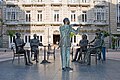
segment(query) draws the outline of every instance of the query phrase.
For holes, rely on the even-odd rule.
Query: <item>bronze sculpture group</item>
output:
[[[64,24],[62,27],[61,25],[59,29],[60,31],[60,37],[59,46],[61,55],[62,69],[64,71],[69,71],[74,69],[70,67],[70,52],[71,42],[71,38],[70,36],[71,32],[75,34],[78,34],[80,30],[80,27],[76,28],[78,29],[76,30],[71,26],[81,26],[79,25],[75,25],[77,24],[71,25],[70,26],[70,22],[68,18],[64,18],[63,22]],[[87,35],[83,34],[82,36],[82,40],[80,40],[79,44],[80,48],[77,49],[76,52],[74,59],[73,58],[72,62],[76,61],[78,53],[79,52],[87,51],[87,54],[85,58],[87,60],[88,64],[90,64],[89,59],[90,52],[96,50],[96,48],[100,48],[103,46],[101,46],[103,42],[104,41],[103,36],[99,28],[96,33],[96,36],[94,40],[90,42],[88,42],[87,37]],[[23,42],[23,38],[22,40],[21,37],[20,33],[16,33],[16,37],[17,37],[14,42],[15,42],[16,50],[17,53],[24,53],[25,63],[27,65],[32,65],[32,62],[30,60],[30,53],[25,51],[24,47],[25,45],[24,40]],[[32,59],[36,61],[37,64],[39,60],[39,49],[38,47],[40,46],[40,42],[38,38],[37,39],[37,34],[34,34],[33,36],[34,38],[30,40],[31,53],[35,54],[34,55],[34,59]],[[94,42],[92,46],[93,47],[91,47],[87,49],[88,44],[91,43]],[[79,60],[81,56],[81,54],[79,54],[78,59]],[[99,58],[101,58],[100,55]]]

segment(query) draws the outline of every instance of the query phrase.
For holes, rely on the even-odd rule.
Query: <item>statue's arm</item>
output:
[[[78,29],[76,31],[73,27],[72,29],[72,25],[70,28],[71,32],[76,33],[74,34],[78,34],[80,30],[80,27],[76,28]]]

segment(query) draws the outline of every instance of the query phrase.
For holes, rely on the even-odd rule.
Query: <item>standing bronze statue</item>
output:
[[[72,70],[74,69],[70,68],[70,63],[69,65],[70,61],[70,49],[71,45],[70,34],[72,32],[76,34],[79,32],[80,28],[80,27],[76,29],[78,30],[76,30],[73,28],[71,27],[74,25],[70,25],[70,22],[68,18],[64,18],[63,23],[65,24],[59,28],[60,30],[60,40],[59,45],[61,53],[62,66],[62,70],[65,70],[63,71],[68,70]]]
[[[25,44],[23,39],[21,39],[21,34],[20,33],[16,33],[16,37],[17,37],[14,41],[16,48],[16,53],[20,54],[24,54],[25,64],[26,65],[31,65],[32,63],[30,60],[30,52],[25,50],[24,47],[26,43]]]

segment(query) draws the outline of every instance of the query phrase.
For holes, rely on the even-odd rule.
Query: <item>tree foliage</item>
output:
[[[102,33],[103,33],[105,37],[110,36],[110,35],[107,31],[103,30]]]
[[[12,37],[15,33],[15,31],[9,30],[7,31],[9,36]]]

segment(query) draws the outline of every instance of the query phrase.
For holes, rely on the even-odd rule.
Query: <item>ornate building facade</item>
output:
[[[59,28],[63,23],[62,19],[63,20],[66,16],[67,17],[70,19],[71,24],[81,24],[81,29],[79,35],[76,35],[71,38],[71,42],[75,45],[78,44],[79,40],[81,39],[81,35],[83,34],[87,34],[88,35],[88,39],[91,40],[94,38],[94,34],[95,30],[99,28],[103,30],[105,30],[112,33],[113,34],[119,34],[119,17],[118,20],[116,16],[120,17],[118,16],[120,15],[115,13],[119,12],[119,8],[116,9],[117,3],[119,7],[119,2],[116,0],[111,0],[111,2],[110,2],[107,0],[3,0],[3,13],[4,31],[10,30],[12,31],[19,32],[22,34],[22,38],[24,38],[24,41],[27,43],[26,46],[29,46],[30,39],[33,37],[33,34],[37,34],[40,41],[45,45],[49,44],[48,43],[52,44],[56,44],[59,42],[60,36]],[[4,40],[6,44],[5,43],[5,47],[10,47],[13,42],[13,38],[15,38],[15,36],[11,38],[7,35],[5,35],[5,39]],[[73,27],[76,28],[77,26]]]

